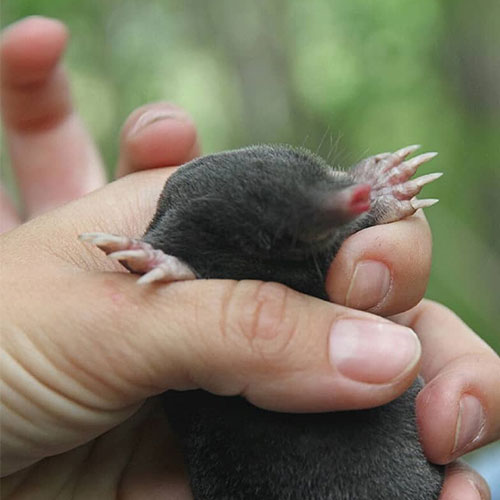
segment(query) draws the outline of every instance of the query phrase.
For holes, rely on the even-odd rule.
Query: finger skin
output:
[[[2,479],[0,483],[2,498],[21,500],[64,498],[62,491],[68,491],[79,498],[100,499],[117,498],[129,500],[139,499],[193,500],[181,451],[170,429],[162,400],[153,398],[142,406],[138,412],[129,419],[95,440],[63,454],[49,457],[29,467]]]
[[[424,450],[431,461],[442,464],[447,463],[467,452],[500,438],[500,374],[500,357],[449,309],[432,301],[425,300],[410,311],[392,318],[399,323],[409,326],[417,332],[422,343],[423,353],[422,374],[427,383],[417,398],[417,414]],[[476,431],[470,433],[467,442],[462,442],[456,435],[459,419],[460,400],[463,395],[475,397],[483,409],[472,414],[477,416]],[[461,418],[462,431],[464,426]]]
[[[158,102],[143,106],[135,110],[128,118],[121,132],[121,141],[120,156],[117,169],[117,178],[133,172],[152,168],[181,165],[191,160],[200,154],[200,147],[194,123],[188,113],[174,104],[166,102]]]
[[[395,314],[405,311],[416,305],[424,295],[430,272],[432,245],[430,229],[421,210],[412,216],[402,220],[365,229],[348,238],[343,244],[329,269],[326,285],[329,296],[333,302],[355,308],[369,311],[384,316]],[[365,276],[355,283],[360,289],[360,294],[354,293],[352,284],[358,264],[366,262],[384,264],[386,269],[385,290],[379,282],[381,275]],[[363,290],[370,290],[370,295],[363,294]]]
[[[482,477],[463,461],[458,461],[449,465],[446,469],[446,473],[442,491],[439,500],[490,500],[491,497],[489,487]]]
[[[25,215],[29,218],[76,198],[103,185],[105,177],[99,155],[83,124],[73,110],[67,77],[59,63],[67,42],[68,33],[63,24],[55,20],[34,16],[20,21],[7,28],[2,35],[0,50],[2,105],[2,117],[4,121],[6,142],[26,210]]]

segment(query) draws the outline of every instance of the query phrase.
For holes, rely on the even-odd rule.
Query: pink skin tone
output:
[[[372,187],[368,184],[356,185],[354,189],[350,194],[350,198],[347,203],[348,211],[352,214],[358,215],[363,213],[369,211],[371,207],[370,198]]]
[[[166,426],[164,415],[152,399],[130,417],[148,394],[151,384],[164,391],[168,377],[174,377],[178,386],[189,386],[186,374],[197,377],[205,366],[209,368],[211,388],[224,392],[223,382],[235,378],[249,383],[257,363],[239,355],[236,345],[230,353],[212,346],[218,335],[220,300],[230,295],[233,299],[227,312],[235,325],[247,325],[236,311],[252,311],[254,296],[265,296],[266,307],[255,307],[261,320],[255,341],[269,347],[269,325],[300,308],[311,323],[322,317],[318,331],[339,317],[361,316],[368,320],[373,316],[287,292],[288,307],[274,311],[272,298],[283,288],[246,282],[239,285],[213,280],[157,287],[149,294],[135,292],[134,280],[124,273],[102,273],[120,268],[74,240],[77,233],[97,229],[110,232],[140,234],[151,217],[157,195],[169,171],[147,169],[184,163],[200,153],[194,124],[184,111],[167,103],[149,104],[131,114],[122,131],[118,175],[134,174],[104,188],[106,196],[94,192],[88,200],[79,198],[104,184],[102,162],[94,144],[72,106],[66,74],[60,63],[68,32],[59,21],[31,17],[5,30],[0,49],[2,103],[5,137],[24,203],[24,211],[19,214],[4,191],[0,194],[0,220],[4,231],[18,227],[0,238],[3,248],[13,250],[3,255],[2,280],[14,276],[14,284],[29,282],[30,301],[16,317],[25,322],[34,314],[53,336],[50,345],[68,353],[84,339],[97,341],[108,352],[127,353],[122,339],[132,342],[137,336],[136,314],[128,314],[139,306],[150,311],[141,323],[145,335],[131,362],[145,357],[148,367],[158,367],[136,382],[145,393],[135,397],[126,386],[125,403],[106,414],[109,422],[96,437],[93,420],[81,422],[76,435],[59,443],[59,421],[45,444],[34,441],[23,450],[27,461],[18,466],[3,457],[2,491],[6,498],[52,497],[66,487],[86,498],[190,498],[178,451]],[[499,357],[447,308],[422,299],[430,264],[430,234],[421,212],[403,220],[361,231],[346,241],[331,267],[327,283],[328,294],[337,305],[349,303],[387,317],[418,332],[423,357],[403,382],[383,394],[393,397],[404,391],[420,368],[428,384],[417,400],[417,411],[424,450],[430,459],[443,464],[500,437]],[[477,474],[456,462],[449,466],[441,499],[490,498],[485,484]],[[188,363],[171,363],[153,326],[158,322],[192,333],[188,340],[199,339],[203,348],[196,350],[179,335],[174,344],[196,364],[196,372]],[[388,273],[389,288],[377,304],[367,304],[356,291],[355,278],[363,275],[363,283]],[[292,361],[275,357],[253,383],[265,396],[266,381],[290,369]],[[9,345],[32,334],[40,324],[31,329],[6,331],[1,345]],[[125,219],[125,209],[138,208],[129,201],[138,185],[145,194],[139,206],[146,208]],[[470,424],[477,420],[482,430],[478,438],[467,441],[456,435],[457,422],[470,438]],[[55,294],[72,313],[71,328],[58,329],[64,316],[51,295]],[[98,218],[111,199],[117,206],[115,222],[107,224]],[[300,324],[294,338],[296,364],[312,345],[300,344]],[[77,350],[77,360],[98,363],[99,351]],[[194,321],[201,310],[208,311],[204,326],[211,335],[205,338]],[[8,313],[17,311],[12,287],[2,300]],[[61,454],[46,458],[36,452],[38,445],[43,451],[48,444],[59,449]],[[99,328],[106,317],[120,329],[104,335]],[[291,388],[285,402],[293,399],[303,412],[309,408]],[[132,363],[121,366],[126,381],[138,376]],[[366,393],[351,390],[352,403],[362,407]],[[112,357],[94,373],[97,382],[110,366]],[[480,402],[483,413],[474,413],[469,395]],[[63,248],[70,250],[71,260],[56,260]],[[321,360],[322,353],[315,351],[305,367]],[[52,250],[38,244],[49,234]],[[180,368],[172,373],[161,372],[166,365]],[[79,294],[75,299],[66,293],[67,286]],[[79,200],[58,211],[53,209],[72,200]],[[19,361],[34,351],[19,351]],[[3,419],[2,440],[9,434]],[[24,414],[35,423],[40,421],[31,413]],[[58,313],[49,317],[42,316],[45,310]],[[71,392],[67,401],[82,395]],[[55,417],[50,407],[44,415]],[[332,410],[339,401],[329,401]],[[102,386],[96,397],[110,386]],[[155,358],[159,350],[166,357]],[[143,349],[150,340],[151,350]]]

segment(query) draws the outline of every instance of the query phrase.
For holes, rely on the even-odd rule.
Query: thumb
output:
[[[93,375],[99,381],[92,393],[105,399],[100,402],[115,408],[127,406],[169,389],[181,390],[199,388],[221,395],[242,395],[256,405],[273,410],[307,412],[364,408],[381,405],[397,397],[411,384],[418,371],[421,350],[419,341],[412,330],[376,316],[328,303],[296,292],[280,284],[255,281],[205,280],[150,287],[135,287],[135,277],[123,274],[108,275],[95,273],[89,275],[77,295],[87,297],[92,314],[86,328],[64,348],[68,358],[75,361],[80,372]]]

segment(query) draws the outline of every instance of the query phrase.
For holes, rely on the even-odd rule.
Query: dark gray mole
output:
[[[206,500],[393,500],[423,500],[438,499],[445,469],[427,462],[420,445],[415,416],[415,398],[423,383],[418,378],[407,392],[389,404],[374,409],[316,414],[285,414],[258,409],[240,397],[219,397],[203,391],[166,392],[164,397],[169,419],[183,447],[194,498]],[[317,156],[305,150],[281,146],[256,146],[208,156],[189,162],[170,177],[161,195],[156,213],[143,239],[155,247],[186,262],[199,278],[256,279],[279,282],[304,293],[326,300],[325,280],[328,267],[345,238],[360,229],[387,221],[387,213],[394,209],[390,200],[373,198],[371,211],[360,214],[351,214],[328,204],[329,196],[359,183],[372,182],[362,165],[349,172],[336,171]]]

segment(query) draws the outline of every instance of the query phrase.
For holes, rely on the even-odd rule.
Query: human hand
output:
[[[417,397],[416,408],[421,439],[424,450],[430,461],[440,464],[448,464],[445,483],[440,500],[447,500],[475,498],[490,498],[488,487],[475,471],[460,461],[453,461],[471,451],[500,438],[500,396],[498,389],[500,382],[500,357],[449,309],[433,301],[424,300],[407,312],[391,317],[394,321],[412,328],[418,335],[422,345],[422,359],[421,372],[426,384]]]
[[[419,368],[419,354],[405,351],[399,360],[392,344],[384,348],[369,346],[364,353],[369,359],[331,367],[328,362],[328,340],[331,327],[342,319],[366,319],[370,325],[391,324],[377,317],[306,297],[274,284],[260,284],[256,282],[203,281],[140,289],[129,274],[108,274],[102,270],[120,270],[97,253],[84,248],[75,240],[78,233],[95,229],[139,236],[151,218],[156,200],[169,171],[164,169],[130,175],[87,197],[31,221],[3,237],[4,273],[6,330],[4,346],[11,364],[4,364],[4,400],[11,408],[5,412],[2,453],[5,473],[39,462],[7,479],[4,491],[17,486],[25,493],[42,478],[45,488],[59,490],[69,476],[69,487],[101,497],[124,490],[128,498],[145,498],[154,491],[189,496],[172,443],[154,404],[145,406],[130,419],[145,398],[171,388],[201,387],[222,394],[242,393],[258,405],[294,410],[337,409],[379,405],[395,397],[411,383]],[[430,258],[430,236],[423,217],[414,217],[404,221],[363,231],[347,241],[332,267],[328,286],[331,296],[343,303],[347,294],[352,305],[376,310],[385,315],[407,310],[420,299],[426,284]],[[68,165],[65,149],[72,144],[93,148],[83,127],[64,128],[65,120],[55,120],[64,103],[44,99],[53,80],[54,64],[37,69],[40,93],[29,107],[10,106],[9,87],[27,68],[13,66],[9,80],[4,63],[3,100],[8,142],[16,134],[16,123],[30,123],[29,112],[40,102],[47,123],[62,127],[41,137],[35,127],[21,132],[13,165],[31,189],[23,189],[30,216],[85,193],[100,183],[85,188],[85,179],[100,177],[95,161],[84,161],[66,174],[77,175],[75,192],[56,188],[61,181],[51,176],[51,169]],[[192,124],[186,119],[161,120],[137,130],[134,124],[141,122],[144,110],[132,115],[124,129],[120,165],[121,173],[187,161],[196,149]],[[384,260],[390,271],[390,287],[381,304],[352,303],[354,286],[349,287],[354,262]],[[493,424],[499,405],[480,377],[477,382],[488,410],[484,435],[473,446],[479,446],[499,435]],[[54,152],[35,191],[31,173],[21,167],[47,150]],[[43,203],[36,202],[41,182],[47,194],[52,186],[60,198],[47,196]],[[452,491],[457,479],[466,481],[469,473],[449,476],[444,491]],[[477,338],[468,331],[461,336],[475,342],[463,342],[478,353]],[[447,440],[443,440],[435,454],[445,461]],[[435,343],[424,341],[424,354],[434,353]],[[37,87],[25,88],[24,102]],[[416,285],[406,292],[410,277]],[[171,140],[178,133],[187,140]],[[386,365],[382,381],[379,366]],[[52,60],[59,60],[61,45]],[[152,106],[149,117],[160,109]],[[170,154],[178,146],[177,159]],[[398,252],[386,252],[397,246]],[[389,350],[392,363],[387,364]]]

